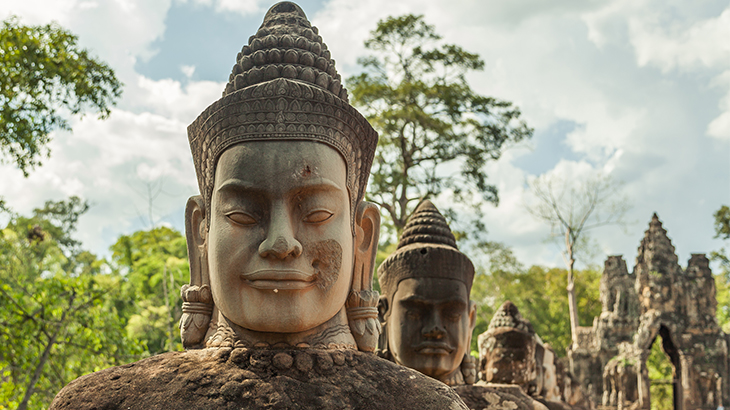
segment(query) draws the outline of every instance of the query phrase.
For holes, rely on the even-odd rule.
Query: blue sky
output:
[[[540,1],[453,0],[449,1],[407,0],[393,1],[312,0],[299,2],[328,45],[343,77],[358,73],[357,57],[365,54],[363,41],[381,17],[409,13],[422,14],[448,41],[480,54],[487,64],[485,70],[468,76],[472,85],[478,92],[515,102],[536,132],[531,141],[512,148],[487,168],[491,181],[500,188],[501,205],[484,207],[489,238],[510,245],[524,264],[562,265],[557,246],[545,242],[550,230],[525,212],[526,181],[542,175],[576,179],[599,171],[624,181],[624,191],[632,204],[626,228],[608,227],[591,232],[599,251],[593,263],[601,263],[607,254],[623,254],[630,267],[653,212],[657,212],[674,243],[681,263],[685,264],[691,253],[715,250],[724,244],[713,238],[712,213],[730,200],[730,3],[726,1],[619,0],[599,1],[570,0]],[[41,24],[54,20],[79,35],[81,43],[110,64],[125,84],[125,95],[106,122],[90,116],[73,120],[74,133],[55,133],[51,158],[27,178],[10,165],[0,166],[0,193],[15,210],[27,213],[47,200],[79,195],[94,205],[82,219],[77,235],[88,249],[105,256],[118,235],[149,227],[149,217],[182,230],[184,203],[198,191],[184,128],[207,106],[219,97],[238,51],[258,28],[270,3],[256,0],[25,0],[0,0],[0,15],[17,14],[24,23]],[[444,205],[450,202],[446,194],[435,201]]]

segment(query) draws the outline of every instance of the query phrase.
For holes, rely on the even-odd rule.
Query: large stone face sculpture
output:
[[[270,8],[259,31],[240,52],[222,98],[206,109],[187,130],[201,194],[187,201],[186,226],[192,283],[183,287],[182,341],[188,351],[163,354],[130,365],[113,368],[79,378],[61,391],[54,401],[52,409],[200,408],[435,409],[465,409],[457,395],[444,384],[370,354],[374,350],[380,329],[377,316],[378,293],[372,290],[372,275],[380,222],[377,207],[362,201],[378,136],[364,118],[349,104],[325,44],[297,5],[285,1]]]
[[[523,394],[518,387],[501,389],[485,386],[475,386],[476,376],[475,360],[469,353],[472,332],[475,324],[476,306],[469,298],[474,275],[474,268],[469,258],[457,249],[455,239],[445,219],[431,202],[426,200],[419,204],[404,229],[396,251],[379,266],[378,275],[383,293],[379,305],[379,316],[384,329],[380,345],[380,355],[399,364],[412,368],[452,386],[470,408],[487,409],[533,409],[531,399]]]

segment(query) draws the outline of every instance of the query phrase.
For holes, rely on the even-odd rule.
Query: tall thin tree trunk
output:
[[[571,330],[571,336],[573,345],[577,345],[578,341],[577,330],[579,323],[578,313],[575,292],[574,281],[573,272],[574,274],[573,266],[574,260],[570,259],[570,266],[568,272],[568,283],[567,288],[568,294],[569,310]]]
[[[163,269],[163,290],[165,302],[167,313],[167,323],[168,345],[168,351],[173,351],[173,338],[172,315],[169,298],[168,292],[167,279],[167,268],[165,262]]]
[[[18,410],[26,410],[30,399],[33,393],[36,384],[40,378],[43,368],[48,360],[51,351],[64,324],[65,318],[72,305],[75,298],[75,293],[72,293],[69,303],[69,309],[64,311],[58,324],[54,332],[50,338],[42,354],[36,367],[26,390],[23,398],[17,409]]]
[[[574,347],[578,345],[578,339],[577,330],[579,325],[579,321],[576,297],[575,295],[574,276],[574,265],[575,261],[573,251],[574,242],[571,234],[571,230],[567,228],[565,236],[567,259],[566,261],[568,265],[568,282],[567,286],[571,332],[572,343]]]

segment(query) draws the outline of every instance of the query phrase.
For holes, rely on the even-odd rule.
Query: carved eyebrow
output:
[[[400,299],[400,302],[410,305],[446,305],[458,307],[463,307],[468,305],[460,298],[442,299],[434,301],[434,300],[421,297],[417,295],[410,295],[410,296]]]
[[[324,191],[343,190],[343,188],[333,181],[326,178],[321,177],[303,181],[294,188],[290,191],[296,194],[304,189],[312,189],[320,191]],[[258,185],[247,181],[235,178],[230,178],[223,182],[217,189],[217,191],[241,191],[262,192],[267,190]]]

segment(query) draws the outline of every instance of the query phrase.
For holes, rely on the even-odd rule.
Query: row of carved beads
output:
[[[341,79],[336,71],[334,61],[326,57],[319,56],[315,53],[308,51],[300,50],[292,48],[288,49],[273,48],[266,50],[259,50],[250,55],[242,56],[233,68],[231,77],[249,70],[257,66],[261,66],[269,64],[287,64],[302,65],[306,67],[313,67],[327,73],[333,78]]]
[[[297,370],[304,373],[312,371],[316,373],[328,373],[338,367],[347,365],[351,367],[358,365],[357,353],[351,349],[333,350],[323,350],[317,349],[278,351],[241,348],[234,348],[231,352],[228,360],[239,367],[245,369],[264,369],[272,367],[281,370]]]
[[[278,30],[285,28],[288,33],[295,29],[302,31],[306,29],[310,29],[313,35],[319,34],[317,28],[312,26],[310,22],[303,16],[297,14],[287,13],[282,13],[275,17],[267,15],[256,35],[264,36]]]
[[[297,16],[285,15],[280,15],[277,17],[266,19],[255,35],[261,38],[269,34],[282,30],[289,32],[297,30],[304,36],[311,40],[316,39],[319,34],[319,30],[316,26],[312,26],[308,19]]]
[[[307,38],[286,33],[282,35],[268,35],[262,38],[252,36],[249,41],[249,45],[245,45],[242,49],[237,58],[239,60],[246,56],[253,54],[257,51],[277,48],[286,49],[300,49],[299,51],[311,52],[317,56],[330,60],[331,54],[326,45],[321,40],[319,36],[315,39]]]
[[[348,101],[348,95],[339,78],[334,78],[329,74],[307,66],[295,65],[272,64],[264,67],[255,67],[244,72],[239,72],[233,77],[233,81],[227,84],[224,94],[229,94],[247,87],[278,78],[296,79],[316,85],[330,92],[344,101]],[[234,72],[239,71],[234,68]],[[338,73],[336,77],[340,77]]]

